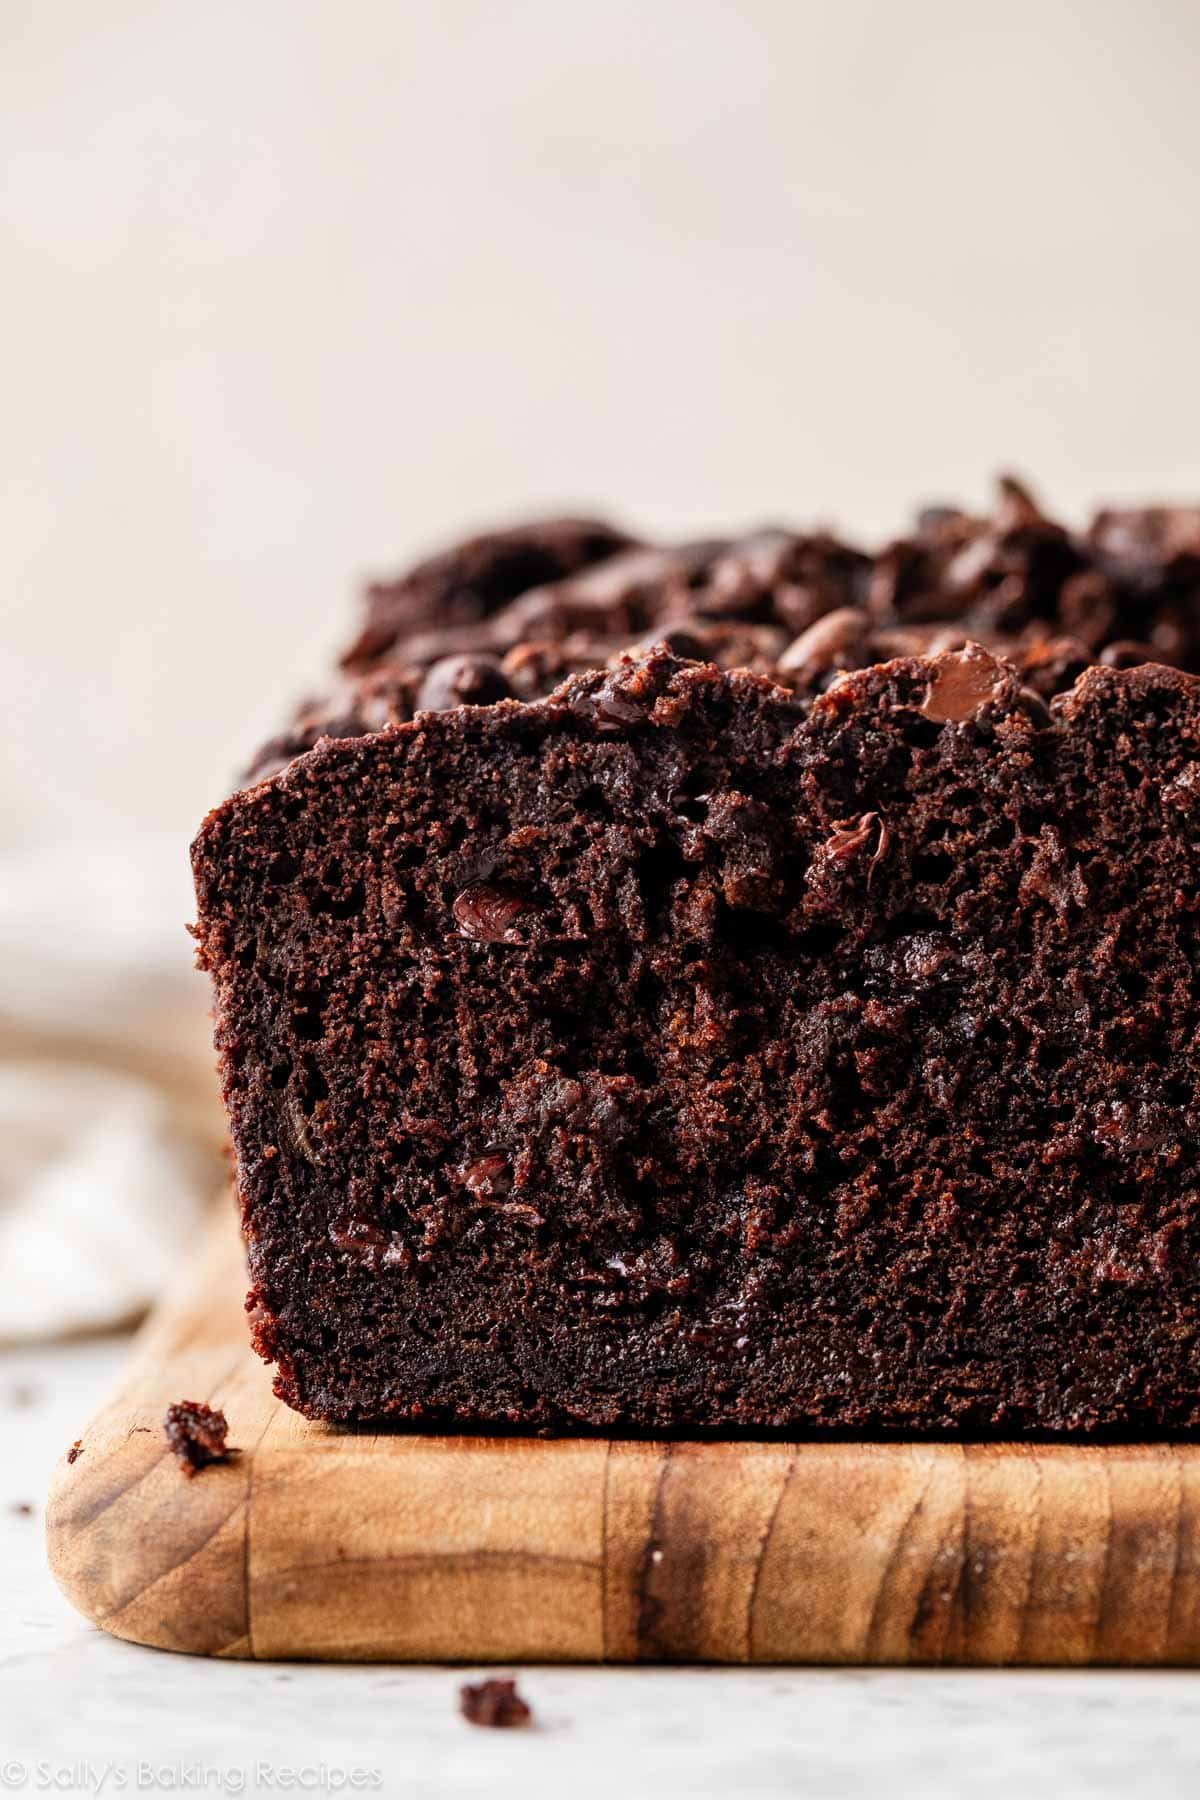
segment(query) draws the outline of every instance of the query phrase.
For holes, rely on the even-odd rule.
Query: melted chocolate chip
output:
[[[649,708],[641,695],[631,689],[621,670],[616,677],[610,677],[594,690],[581,698],[582,709],[590,713],[596,724],[602,729],[621,730],[644,719]]]
[[[944,653],[934,660],[928,687],[918,709],[935,722],[960,723],[972,717],[983,705],[999,697],[1004,685],[1001,665],[987,652],[976,645],[968,645],[963,651]]]
[[[348,1254],[370,1256],[386,1247],[389,1240],[388,1234],[376,1225],[366,1220],[353,1219],[332,1221],[328,1228],[329,1238],[336,1248]]]
[[[470,884],[458,894],[452,905],[452,914],[460,935],[474,941],[484,943],[515,943],[520,941],[520,922],[536,910],[532,902],[513,888],[497,883],[481,881]]]
[[[492,1153],[476,1159],[462,1170],[463,1185],[474,1195],[489,1199],[506,1195],[511,1187],[511,1172],[507,1158],[502,1155]]]
[[[407,1268],[412,1260],[412,1253],[398,1232],[390,1232],[369,1220],[350,1218],[329,1222],[328,1231],[329,1240],[339,1252],[363,1268],[373,1271],[386,1268]]]

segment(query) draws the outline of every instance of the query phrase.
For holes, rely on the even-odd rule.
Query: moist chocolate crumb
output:
[[[228,1424],[224,1413],[205,1404],[192,1401],[182,1401],[169,1407],[164,1420],[164,1430],[169,1445],[184,1473],[190,1477],[206,1466],[225,1460],[229,1453],[226,1445]]]
[[[68,1464],[74,1464],[82,1452],[82,1440],[75,1440],[67,1454],[67,1460]]]
[[[473,1725],[490,1728],[514,1728],[528,1725],[532,1717],[531,1709],[518,1692],[515,1681],[508,1678],[489,1678],[478,1684],[464,1684],[460,1689],[460,1709],[464,1718]]]

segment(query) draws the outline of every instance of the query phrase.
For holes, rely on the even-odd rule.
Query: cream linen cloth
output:
[[[206,982],[194,971],[186,923],[193,915],[185,841],[148,837],[125,846],[72,844],[30,852],[0,851],[0,1343],[47,1338],[125,1325],[142,1313],[189,1255],[200,1219],[222,1179],[221,1121],[208,1020]]]

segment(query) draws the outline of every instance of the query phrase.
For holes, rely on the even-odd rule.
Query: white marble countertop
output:
[[[550,1800],[674,1800],[674,1796],[887,1796],[889,1800],[960,1800],[964,1797],[1194,1796],[1200,1787],[1200,1674],[531,1668],[520,1672],[520,1686],[536,1711],[536,1729],[505,1733],[473,1729],[457,1713],[458,1669],[223,1663],[166,1655],[113,1641],[75,1617],[46,1571],[41,1530],[42,1499],[52,1462],[84,1427],[126,1352],[123,1340],[0,1356],[0,1569],[0,1793],[163,1793],[378,1792],[412,1799],[511,1794]]]

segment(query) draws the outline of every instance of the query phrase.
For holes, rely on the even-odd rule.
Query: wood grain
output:
[[[231,1209],[226,1206],[181,1290],[143,1330],[126,1382],[85,1432],[78,1460],[58,1466],[47,1513],[51,1564],[68,1597],[89,1619],[118,1636],[162,1648],[229,1657],[388,1660],[1148,1665],[1200,1664],[1200,1446],[869,1445],[544,1441],[340,1432],[300,1419],[272,1396],[269,1372],[250,1353],[241,1299],[244,1283]],[[170,1402],[202,1398],[225,1409],[238,1456],[188,1481],[166,1451],[161,1419]]]

